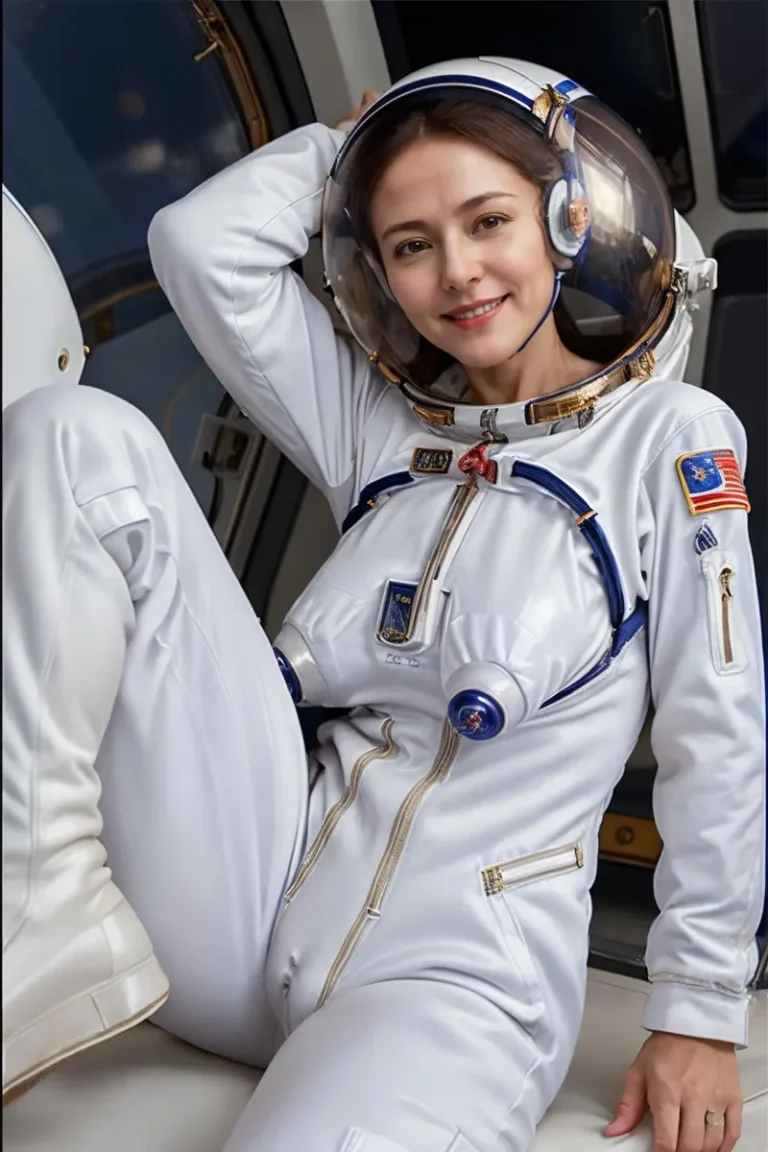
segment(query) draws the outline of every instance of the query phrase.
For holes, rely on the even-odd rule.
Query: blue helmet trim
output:
[[[350,148],[370,120],[399,99],[417,92],[444,87],[464,87],[502,95],[516,103],[526,112],[530,114],[530,119],[539,132],[543,131],[545,125],[532,115],[533,101],[518,90],[509,85],[491,80],[459,74],[449,74],[444,76],[413,81],[389,92],[379,99],[367,112],[362,115],[350,132],[341,148],[331,169],[330,178],[334,179]],[[579,86],[571,81],[565,81],[556,87],[564,94]],[[570,84],[573,88],[563,89],[562,84]]]
[[[556,90],[560,92],[563,95],[568,95],[580,86],[579,84],[569,79],[565,79],[554,86]]]

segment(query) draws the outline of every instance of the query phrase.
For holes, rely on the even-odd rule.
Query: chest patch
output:
[[[378,638],[383,642],[389,644],[403,644],[408,638],[417,584],[390,580],[387,585],[378,628]]]
[[[694,516],[726,509],[741,509],[749,513],[750,505],[734,452],[730,449],[715,449],[685,454],[677,459],[676,467],[690,513]]]
[[[419,474],[446,474],[450,467],[453,454],[451,450],[447,450],[428,448],[416,448],[413,453],[410,466],[410,471]]]
[[[697,532],[694,541],[694,548],[697,554],[700,555],[709,550],[718,546],[718,541],[716,536],[709,523],[705,522]]]

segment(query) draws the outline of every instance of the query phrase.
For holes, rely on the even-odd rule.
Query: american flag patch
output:
[[[750,512],[750,503],[742,480],[738,463],[732,449],[716,449],[709,451],[689,453],[679,457],[676,463],[677,470],[691,515],[698,515],[725,509],[741,509]]]

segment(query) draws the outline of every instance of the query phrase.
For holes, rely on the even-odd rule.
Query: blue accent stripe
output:
[[[615,630],[610,647],[590,670],[577,680],[546,700],[541,707],[545,708],[558,702],[574,693],[594,680],[608,668],[613,661],[634,637],[647,624],[648,612],[648,605],[646,601],[638,601],[633,613]]]
[[[335,179],[340,166],[348,151],[364,127],[373,116],[377,116],[382,110],[403,97],[422,91],[444,87],[465,87],[477,90],[488,91],[505,96],[521,106],[527,112],[531,112],[533,100],[509,85],[484,78],[459,74],[425,78],[405,85],[388,93],[377,102],[375,106],[363,115],[351,130],[337,156],[330,173],[331,178]],[[531,120],[540,133],[544,127],[542,122],[531,116]]]
[[[578,88],[580,85],[569,79],[565,79],[554,86],[561,94],[566,95]]]
[[[632,613],[625,619],[625,601],[618,566],[609,543],[594,513],[578,526],[590,545],[606,589],[612,630],[611,644],[595,665],[581,677],[545,701],[542,707],[547,707],[565,698],[594,680],[608,668],[614,660],[647,622],[648,614],[648,602],[638,601]],[[578,492],[560,478],[543,467],[523,461],[514,461],[512,475],[528,480],[542,487],[564,503],[579,517],[594,511]]]
[[[617,630],[625,617],[625,602],[618,567],[607,539],[594,514],[578,527],[587,540],[593,552],[605,586],[609,604],[609,611],[612,628]],[[550,492],[574,511],[578,517],[593,511],[589,504],[569,485],[547,469],[518,459],[513,465],[512,475],[528,480]]]
[[[611,653],[614,659],[634,637],[640,629],[647,624],[648,616],[648,602],[640,600],[636,604],[634,611],[619,627],[615,633]]]
[[[382,493],[390,489],[401,487],[414,482],[413,476],[408,472],[403,471],[383,476],[371,482],[362,489],[355,505],[349,511],[342,524],[342,535],[359,521],[367,512],[371,511],[378,496]]]

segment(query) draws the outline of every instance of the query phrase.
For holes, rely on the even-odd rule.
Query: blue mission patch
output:
[[[410,466],[410,471],[419,474],[446,474],[450,467],[453,454],[451,450],[427,448],[416,448],[413,453]]]
[[[400,644],[409,640],[409,631],[417,585],[418,584],[389,580],[380,619],[377,637],[386,644]]]

